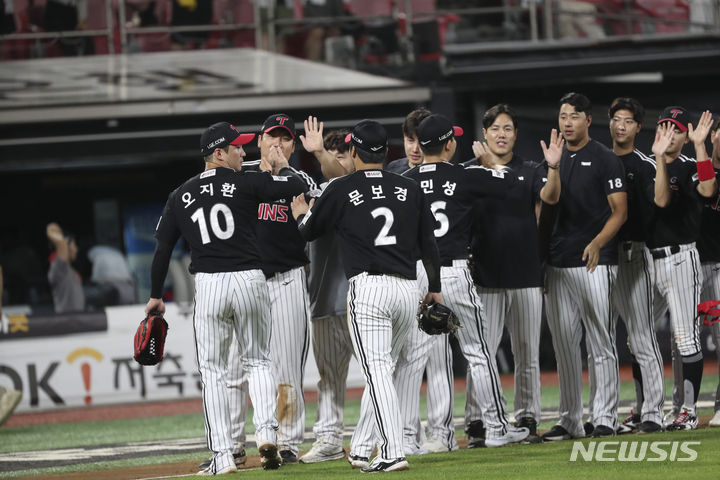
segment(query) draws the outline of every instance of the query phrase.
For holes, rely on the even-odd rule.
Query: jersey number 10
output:
[[[215,237],[221,240],[226,240],[233,236],[234,230],[234,219],[230,208],[224,204],[220,203],[214,205],[210,210],[209,217],[211,230]],[[207,245],[211,240],[205,217],[204,208],[200,207],[191,216],[192,221],[198,224],[200,232],[202,243]],[[225,229],[221,227],[219,220],[220,215],[224,216]]]

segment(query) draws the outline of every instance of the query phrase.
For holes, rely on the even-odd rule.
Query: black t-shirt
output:
[[[170,194],[156,230],[156,237],[159,243],[173,246],[182,234],[189,245],[191,253],[190,272],[212,273],[238,271],[261,268],[262,264],[256,237],[256,231],[259,203],[298,194],[307,188],[299,178],[291,176],[273,176],[268,173],[237,171],[226,168],[215,168],[194,176]],[[280,174],[288,174],[287,169],[283,169]]]
[[[677,159],[667,165],[667,173],[670,180],[671,198],[670,203],[664,208],[656,207],[652,230],[647,244],[649,248],[654,248],[691,243],[697,241],[700,234],[700,222],[705,199],[698,193],[697,188],[699,183],[695,159],[681,154]]]
[[[584,249],[602,229],[612,213],[607,198],[610,194],[625,192],[625,173],[620,159],[609,149],[595,140],[591,140],[588,144],[578,151],[570,151],[564,148],[560,165],[561,191],[553,233],[550,243],[548,265],[565,268],[580,267],[585,265],[582,259]],[[610,265],[617,264],[617,235],[600,250],[599,265]]]
[[[402,174],[407,171],[411,168],[408,162],[408,158],[404,158],[398,159],[390,162],[385,166],[384,170],[390,172],[398,174]]]
[[[636,149],[632,152],[619,157],[625,168],[628,210],[628,218],[619,231],[618,236],[621,241],[631,241],[646,242],[654,213],[654,180],[656,173],[655,160]]]
[[[475,202],[486,196],[502,197],[515,183],[515,176],[508,171],[497,171],[478,166],[465,167],[444,162],[438,162],[417,166],[403,174],[419,184],[436,219],[434,232],[437,242],[442,263],[448,265],[455,259],[467,258],[471,231],[471,212]]]
[[[283,272],[301,266],[306,265],[309,261],[305,252],[306,241],[300,236],[297,225],[290,208],[292,197],[288,197],[273,201],[260,203],[258,210],[257,241],[263,264],[262,268],[265,274],[269,276],[279,272]],[[290,167],[294,174],[305,182],[308,190],[315,190],[317,186],[311,177],[304,172]],[[259,161],[243,163],[243,171],[259,171]]]
[[[339,238],[342,261],[347,278],[366,272],[373,274],[396,274],[409,279],[416,279],[416,263],[419,252],[424,261],[432,263],[434,267],[428,274],[431,291],[439,291],[439,257],[434,236],[435,221],[419,185],[412,180],[395,174],[373,169],[359,171],[331,180],[308,214],[300,217],[299,228],[302,235],[308,242],[334,228]]]
[[[509,190],[505,198],[487,197],[477,204],[473,211],[473,230],[471,250],[474,258],[473,279],[476,284],[489,288],[523,288],[540,287],[542,283],[537,222],[535,211],[540,192],[547,180],[547,170],[543,164],[523,160],[515,154],[508,164],[517,178],[517,184]],[[464,164],[476,164],[475,159]]]
[[[702,262],[720,262],[720,192],[711,198],[705,200],[702,212],[700,235],[697,242],[697,247]],[[720,169],[715,168],[715,174],[717,179]]]

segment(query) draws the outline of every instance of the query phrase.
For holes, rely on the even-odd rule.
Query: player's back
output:
[[[263,186],[271,177],[267,174],[248,172],[238,172],[225,168],[215,168],[204,172],[190,179],[171,194],[166,210],[163,214],[163,220],[169,214],[167,208],[170,207],[177,227],[190,246],[191,254],[190,271],[210,273],[246,270],[260,267],[260,258],[256,243],[256,227],[259,198],[262,194]]]
[[[415,263],[418,257],[420,223],[423,212],[430,215],[418,185],[410,179],[395,174],[373,169],[359,171],[332,181],[318,201],[317,215],[329,216],[341,241],[341,250],[345,271],[348,278],[363,272],[374,274],[395,274],[411,279],[415,278]],[[323,206],[326,201],[332,205]]]

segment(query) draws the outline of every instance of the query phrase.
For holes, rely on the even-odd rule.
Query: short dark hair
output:
[[[374,164],[383,163],[387,156],[387,151],[386,149],[382,151],[373,153],[365,150],[353,147],[358,156],[363,163],[370,164]]]
[[[511,119],[514,127],[516,130],[518,127],[518,122],[517,115],[513,109],[507,104],[503,103],[494,106],[487,110],[483,116],[482,122],[485,129],[489,128],[494,122],[500,114],[504,114],[508,115]]]
[[[204,161],[208,163],[212,162],[214,154],[214,149],[213,152],[203,157]],[[229,152],[229,145],[227,145],[223,147],[216,147],[221,149],[227,153]]]
[[[409,137],[417,136],[417,129],[422,120],[423,120],[432,114],[430,111],[424,108],[419,108],[414,110],[407,115],[403,123],[402,128],[403,135]]]
[[[612,119],[616,112],[620,110],[628,110],[633,114],[633,118],[638,124],[643,124],[644,120],[645,110],[641,103],[636,99],[629,97],[618,97],[612,102],[608,112],[608,118]]]
[[[433,145],[425,147],[421,143],[420,147],[423,153],[427,156],[437,156],[441,154],[443,150],[445,145],[448,142],[445,142],[439,145]]]
[[[346,138],[350,131],[346,129],[338,130],[331,131],[325,135],[323,140],[324,144],[324,148],[327,150],[335,150],[339,153],[344,153],[348,151],[351,143],[345,141]]]
[[[585,113],[588,117],[592,115],[592,106],[591,102],[588,97],[582,94],[574,92],[570,92],[562,96],[558,103],[560,107],[564,104],[568,104],[573,106],[578,113]]]

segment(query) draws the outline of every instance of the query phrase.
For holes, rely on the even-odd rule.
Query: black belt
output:
[[[455,260],[463,260],[467,261],[467,259],[466,258],[462,259],[464,258],[456,259],[448,259],[441,261],[441,266],[446,267],[452,267]]]
[[[650,252],[653,259],[661,259],[680,252],[680,245],[672,245],[670,246],[664,247],[660,249],[652,250]],[[669,248],[669,253],[667,252]]]
[[[632,241],[626,241],[621,244],[621,247],[623,251],[629,251],[631,250],[633,245]]]

